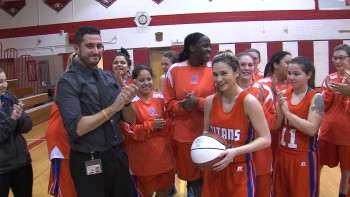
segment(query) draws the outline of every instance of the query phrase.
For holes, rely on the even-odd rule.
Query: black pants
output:
[[[94,154],[94,159],[101,159],[102,163],[102,168],[103,172],[99,174],[90,175],[86,175],[86,171],[85,162],[91,160],[91,153],[83,153],[72,150],[70,152],[70,160],[69,164],[72,177],[77,193],[79,197],[132,197],[132,180],[129,172],[129,168],[127,155],[124,149],[120,148],[119,150],[113,153],[100,153]]]
[[[14,171],[9,173],[3,174],[0,175],[0,197],[7,197],[9,194],[10,187],[15,197],[32,197],[33,178],[33,174],[32,165],[30,164],[26,166],[25,166]]]

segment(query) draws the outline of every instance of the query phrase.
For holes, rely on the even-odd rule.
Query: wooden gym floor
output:
[[[34,175],[33,192],[33,197],[47,197],[52,196],[47,194],[48,181],[49,177],[50,167],[50,162],[48,158],[47,145],[45,139],[45,133],[46,127],[48,122],[47,121],[33,127],[32,131],[23,136],[27,139],[28,147],[30,150]],[[338,190],[340,178],[340,171],[339,167],[333,168],[332,169],[325,166],[321,171],[320,192],[320,197],[334,197],[338,196]],[[175,182],[178,193],[174,197],[186,197],[186,183],[176,178],[176,182]],[[13,196],[11,192],[9,196]]]

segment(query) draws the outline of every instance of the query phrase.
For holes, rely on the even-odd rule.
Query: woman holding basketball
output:
[[[201,33],[192,33],[185,38],[184,45],[184,49],[179,56],[179,62],[171,66],[167,73],[164,88],[164,94],[166,102],[166,109],[170,114],[175,114],[174,133],[174,137],[176,149],[174,153],[176,160],[176,166],[178,173],[178,177],[183,180],[191,181],[192,188],[195,196],[200,197],[202,189],[202,174],[199,168],[196,167],[192,160],[190,155],[191,145],[195,138],[202,134],[203,130],[203,114],[205,98],[209,95],[215,93],[215,88],[212,73],[211,63],[209,61],[211,53],[211,43],[208,37]]]
[[[135,186],[142,196],[152,196],[155,191],[157,197],[168,197],[168,189],[172,186],[174,175],[174,169],[172,151],[168,138],[169,132],[169,128],[171,127],[173,120],[167,117],[166,113],[164,111],[164,105],[165,103],[163,95],[152,91],[153,83],[153,75],[152,70],[150,67],[143,65],[138,65],[132,72],[133,83],[138,87],[137,96],[131,101],[137,112],[136,122],[127,126],[128,130],[124,133],[127,139],[127,151],[129,159],[130,168],[133,175]]]
[[[269,146],[270,142],[270,137],[268,125],[264,116],[263,110],[258,100],[247,92],[238,86],[236,81],[239,74],[239,61],[231,54],[223,53],[216,56],[213,61],[213,71],[214,81],[217,88],[217,93],[206,98],[204,109],[204,132],[213,132],[222,136],[233,148],[228,149],[220,154],[220,157],[225,157],[219,162],[214,165],[214,171],[210,172],[205,172],[203,175],[204,182],[202,195],[205,197],[213,196],[217,197],[222,196],[255,196],[255,171],[252,156],[252,152]],[[254,138],[256,130],[258,137]]]
[[[287,68],[288,74],[287,80],[291,84],[292,88],[288,88],[286,92],[277,92],[277,99],[280,109],[284,116],[282,124],[282,130],[279,136],[279,142],[275,157],[273,176],[273,196],[280,196],[317,197],[319,194],[319,161],[317,135],[319,129],[322,121],[324,110],[324,101],[323,96],[314,90],[315,80],[315,68],[311,61],[305,57],[300,57],[295,58],[290,61]]]

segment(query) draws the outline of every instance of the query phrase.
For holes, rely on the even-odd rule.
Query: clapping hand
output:
[[[198,98],[194,96],[194,91],[193,91],[190,93],[185,90],[184,89],[184,94],[185,92],[186,96],[183,100],[179,101],[178,100],[178,105],[184,109],[184,110],[188,111],[195,107],[199,104],[199,98]]]
[[[17,104],[14,104],[13,106],[13,110],[11,116],[12,119],[17,120],[21,117],[23,109],[23,105],[21,101]]]
[[[152,123],[153,127],[157,129],[158,130],[159,130],[163,129],[165,124],[166,124],[166,122],[161,116],[157,114],[153,120]]]

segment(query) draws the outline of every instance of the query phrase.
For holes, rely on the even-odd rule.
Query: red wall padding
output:
[[[298,44],[298,56],[304,56],[311,60],[311,62],[314,62],[314,52],[313,41],[299,41]]]
[[[238,53],[246,51],[246,50],[251,48],[251,43],[238,43],[236,44],[235,45],[235,54],[237,55]]]
[[[143,48],[139,49],[134,49],[133,52],[133,59],[134,61],[133,65],[135,66],[143,64],[144,65],[150,66],[151,62],[150,61],[150,52],[148,48]]]
[[[283,49],[283,43],[281,42],[267,42],[267,53],[268,61],[270,61],[272,56],[276,53],[276,52],[284,50]]]

